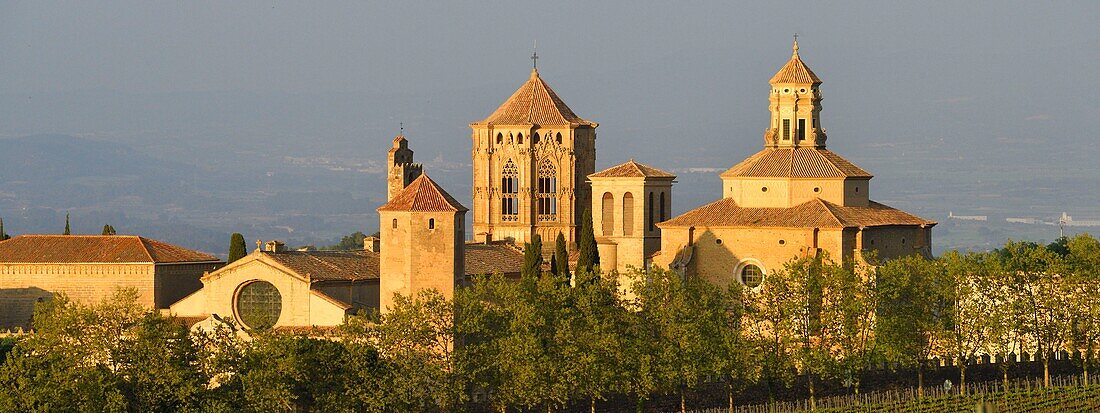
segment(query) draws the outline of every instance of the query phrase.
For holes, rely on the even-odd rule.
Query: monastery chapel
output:
[[[376,309],[386,314],[396,292],[407,295],[433,287],[449,297],[473,275],[497,273],[518,278],[523,259],[522,246],[538,233],[549,254],[559,233],[575,253],[584,210],[590,209],[602,270],[624,272],[658,266],[723,285],[736,281],[753,288],[791,259],[826,255],[845,264],[874,264],[868,258],[890,259],[912,254],[930,256],[933,222],[870,200],[870,173],[826,148],[826,133],[820,118],[822,107],[821,79],[801,60],[796,40],[790,60],[771,78],[768,96],[770,119],[765,129],[762,149],[721,173],[721,199],[671,217],[673,174],[634,160],[596,172],[596,123],[576,115],[533,68],[528,79],[487,118],[471,123],[472,212],[427,176],[403,135],[394,138],[388,153],[387,202],[378,208],[379,238],[369,237],[362,251],[291,251],[274,240],[241,259],[225,265],[212,256],[138,237],[17,237],[0,243],[0,287],[11,295],[0,302],[30,302],[57,291],[84,300],[105,296],[116,285],[136,286],[145,304],[194,321],[233,318],[248,328],[335,326],[349,314]],[[472,241],[466,239],[466,212],[472,213]],[[30,312],[25,311],[6,324],[26,323]]]

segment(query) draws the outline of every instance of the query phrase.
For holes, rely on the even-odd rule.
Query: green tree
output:
[[[1049,387],[1049,362],[1054,352],[1062,348],[1069,337],[1070,328],[1069,285],[1064,275],[1068,272],[1064,258],[1047,248],[1032,243],[1008,241],[1004,248],[998,251],[1003,267],[1015,277],[1013,285],[1020,297],[1024,331],[1035,343],[1035,351],[1041,358],[1044,369],[1044,385]]]
[[[37,307],[33,322],[36,331],[18,344],[11,357],[0,369],[0,385],[13,390],[0,396],[0,411],[165,411],[194,410],[199,407],[207,381],[193,366],[197,363],[196,352],[187,330],[177,322],[163,317],[138,303],[138,293],[134,290],[121,290],[99,304],[88,306],[73,303],[62,295]]]
[[[585,208],[582,217],[582,223],[580,233],[578,238],[579,248],[578,260],[574,271],[579,272],[592,272],[600,263],[597,246],[594,233],[591,208]]]
[[[551,259],[551,272],[560,277],[562,277],[568,280],[570,275],[569,268],[567,246],[564,234],[559,232],[555,242],[555,249],[554,254]]]
[[[636,282],[633,290],[637,292],[639,312],[635,313],[644,329],[658,345],[652,348],[655,352],[650,359],[658,363],[655,369],[658,389],[679,393],[681,412],[686,412],[686,391],[695,388],[708,377],[720,374],[721,363],[715,350],[723,345],[722,331],[727,327],[727,304],[721,291],[711,283],[696,277],[684,277],[672,271],[658,269],[650,271],[648,282]]]
[[[972,364],[989,341],[990,330],[984,320],[993,312],[993,302],[984,293],[983,284],[994,276],[997,267],[978,254],[961,254],[956,251],[950,251],[938,260],[947,282],[939,284],[946,288],[940,292],[947,302],[946,325],[941,338],[946,355],[952,357],[959,370],[958,392],[966,394],[966,374],[968,367]]]
[[[116,230],[111,225],[107,224],[105,224],[102,230],[101,236],[102,235],[116,235]]]
[[[70,222],[70,217],[68,212],[66,215],[65,226],[64,230],[63,235],[71,235]]]
[[[0,218],[0,241],[10,239],[10,237],[6,232],[4,228],[3,218]]]
[[[726,310],[725,328],[721,330],[721,345],[715,349],[717,354],[717,363],[716,368],[726,385],[729,412],[733,413],[735,409],[735,395],[752,383],[756,382],[760,375],[758,356],[753,350],[753,346],[746,331],[747,326],[751,321],[747,319],[747,301],[746,288],[737,282],[732,282],[725,292],[724,299]]]
[[[243,235],[239,233],[232,233],[231,238],[227,261],[227,264],[231,263],[247,255],[247,247]]]
[[[390,396],[388,407],[400,411],[455,411],[464,401],[466,383],[457,364],[455,353],[454,303],[433,289],[420,291],[413,297],[395,295],[393,310],[381,316],[381,322],[374,325],[371,331],[380,353],[388,368],[386,389]]]
[[[521,272],[523,276],[530,276],[537,277],[542,273],[543,257],[541,237],[537,234],[533,234],[531,242],[524,244],[524,257],[523,266]]]
[[[1082,349],[1081,366],[1087,383],[1097,349],[1100,348],[1100,294],[1095,286],[1100,285],[1100,241],[1086,233],[1078,235],[1068,241],[1068,258],[1071,276],[1069,280],[1070,325],[1071,325],[1070,344],[1073,349]]]
[[[862,373],[869,367],[877,346],[874,333],[875,323],[875,312],[878,302],[874,277],[862,271],[858,271],[850,266],[830,266],[824,281],[826,288],[831,293],[826,297],[829,301],[826,306],[828,319],[823,326],[826,335],[830,337],[834,345],[831,349],[846,382],[850,383],[856,394],[860,391]]]
[[[257,335],[242,359],[240,382],[244,410],[257,412],[324,411],[352,411],[356,400],[344,396],[353,387],[378,385],[374,382],[352,383],[348,369],[350,357],[344,345],[334,340],[313,338],[302,335],[269,332]],[[372,407],[379,409],[380,403]]]
[[[942,337],[946,324],[944,316],[948,312],[946,301],[942,294],[947,280],[938,264],[919,256],[909,256],[888,261],[878,268],[876,286],[879,303],[877,310],[875,332],[878,345],[885,359],[905,367],[917,368],[918,394],[923,396],[924,370],[929,359],[935,354],[937,337]]]
[[[566,295],[563,317],[559,318],[558,337],[564,337],[561,363],[564,363],[564,376],[570,385],[569,393],[588,398],[590,402],[590,411],[595,412],[596,401],[605,399],[614,392],[624,390],[620,384],[626,377],[635,373],[623,368],[624,351],[629,313],[619,303],[617,295],[618,285],[613,279],[595,274],[577,273],[580,283],[574,288],[565,287],[558,289],[559,293]],[[568,273],[555,275],[558,285],[565,286],[568,282]]]
[[[981,349],[986,353],[997,357],[1003,383],[1008,386],[1009,373],[1017,355],[1022,351],[1023,326],[1021,322],[1026,317],[1021,306],[1022,301],[1015,286],[1015,275],[1005,270],[998,259],[990,253],[980,253],[976,259],[985,267],[978,274],[977,285],[980,291],[979,295],[989,301],[987,312],[976,320],[988,331]]]
[[[338,244],[325,248],[332,250],[360,250],[364,248],[364,240],[367,236],[360,231],[357,231],[341,238],[341,240]]]

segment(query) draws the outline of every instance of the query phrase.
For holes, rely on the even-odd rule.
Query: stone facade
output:
[[[0,243],[0,313],[0,329],[29,328],[34,304],[52,297],[54,293],[63,293],[76,302],[86,304],[98,303],[121,289],[137,290],[139,303],[154,309],[166,309],[175,301],[199,289],[201,285],[199,279],[205,272],[217,269],[224,263],[211,256],[161,242],[134,236],[94,236],[22,235]]]
[[[564,234],[570,246],[574,246],[583,208],[591,204],[591,191],[585,178],[595,171],[595,144],[597,123],[577,117],[539,76],[537,70],[533,70],[528,81],[486,119],[470,124],[472,130],[473,190],[473,223],[474,239],[481,242],[510,238],[518,244],[527,243],[536,232],[545,240],[554,240],[559,232]],[[553,248],[553,242],[543,244]]]

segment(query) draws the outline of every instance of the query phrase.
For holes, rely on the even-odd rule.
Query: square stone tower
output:
[[[422,174],[379,209],[381,244],[379,278],[379,308],[384,315],[392,305],[394,293],[410,296],[423,289],[436,289],[449,299],[453,298],[454,288],[464,278],[465,213],[469,211],[426,175]]]
[[[413,151],[408,148],[408,141],[402,134],[397,136],[393,140],[393,146],[389,151],[387,157],[387,200],[390,200],[407,186],[415,179],[422,174],[422,165],[413,162]]]
[[[583,210],[591,201],[591,190],[584,178],[595,171],[595,130],[598,124],[578,117],[539,76],[538,70],[532,70],[530,77],[514,94],[486,119],[470,124],[472,131],[473,191],[473,221],[474,240],[483,242],[498,239],[512,238],[518,243],[528,242],[536,232],[545,240],[554,240],[562,232],[571,246],[575,245],[576,233]],[[544,245],[553,247],[553,242]]]

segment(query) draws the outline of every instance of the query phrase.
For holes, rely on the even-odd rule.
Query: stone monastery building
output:
[[[23,236],[0,243],[0,287],[45,292],[65,292],[87,298],[100,297],[110,285],[137,285],[150,307],[164,308],[181,317],[215,320],[232,317],[248,328],[329,326],[341,324],[346,315],[374,308],[386,313],[395,293],[409,295],[432,287],[449,296],[472,275],[498,273],[517,278],[522,264],[521,245],[539,234],[549,251],[560,233],[575,250],[584,210],[590,207],[603,270],[624,272],[658,266],[723,285],[737,281],[753,288],[792,258],[823,255],[851,264],[864,264],[871,251],[883,260],[913,254],[930,255],[933,222],[870,200],[871,174],[826,148],[826,132],[821,121],[822,102],[821,79],[800,59],[797,41],[790,59],[771,79],[768,94],[770,120],[764,131],[763,149],[721,173],[721,198],[672,218],[672,188],[677,176],[634,160],[596,172],[596,123],[576,115],[533,68],[528,80],[485,119],[471,123],[472,189],[472,242],[465,235],[467,209],[428,176],[415,161],[406,137],[397,135],[388,154],[387,202],[379,208],[379,238],[369,237],[362,252],[289,251],[276,240],[224,268],[213,257],[137,237],[98,237],[94,242],[129,245],[126,257],[91,253],[93,246],[49,244],[61,251],[48,257],[29,254]]]

